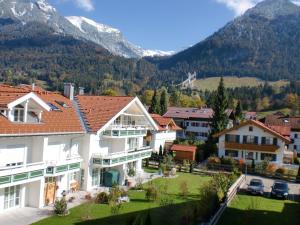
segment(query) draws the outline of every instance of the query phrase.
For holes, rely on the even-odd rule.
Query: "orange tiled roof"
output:
[[[172,118],[164,117],[161,116],[157,114],[151,114],[151,116],[158,126],[159,130],[161,131],[168,130],[168,129],[172,130],[177,131],[175,130],[180,130],[182,129],[178,126],[176,124]],[[168,128],[167,127],[168,125]]]
[[[43,111],[41,123],[17,123],[9,121],[5,116],[1,115],[0,118],[0,134],[5,135],[27,134],[48,133],[80,133],[84,132],[77,114],[76,109],[73,105],[72,101],[57,93],[51,92],[46,91],[41,88],[37,87],[32,92],[28,85],[15,87],[2,84],[0,84],[0,102],[6,103],[5,105],[17,99],[22,96],[27,94],[33,92],[44,101],[44,102],[54,104],[60,111]],[[58,104],[56,101],[61,101],[67,104],[70,107],[65,108]]]
[[[175,144],[173,146],[172,144],[171,151],[177,151],[192,152],[196,152],[197,148],[196,146],[183,145]]]
[[[107,96],[76,96],[81,113],[82,112],[85,122],[89,129],[89,131],[96,132],[117,114],[127,105],[135,98],[133,97]]]

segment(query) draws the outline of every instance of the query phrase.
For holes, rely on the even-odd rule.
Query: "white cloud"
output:
[[[234,11],[237,16],[243,14],[244,12],[250,8],[254,7],[258,2],[263,1],[261,0],[215,0],[219,3],[225,4],[228,8]]]
[[[77,6],[85,10],[86,11],[90,11],[94,10],[94,6],[92,0],[75,0]]]
[[[242,15],[244,12],[250,8],[254,7],[255,5],[264,0],[215,0],[219,3],[226,5],[227,7],[235,12],[236,16]],[[293,3],[300,6],[300,0],[291,0]]]

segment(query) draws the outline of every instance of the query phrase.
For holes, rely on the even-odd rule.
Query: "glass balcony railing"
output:
[[[147,130],[128,130],[130,129],[120,130],[115,129],[113,130],[107,130],[103,132],[104,137],[105,136],[113,137],[117,137],[134,136],[143,136],[147,134]]]

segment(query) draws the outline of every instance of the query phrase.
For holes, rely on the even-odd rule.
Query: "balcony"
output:
[[[38,178],[43,177],[46,166],[43,162],[40,162],[36,163],[32,163],[24,165],[17,166],[11,167],[0,167],[0,187],[7,184],[12,183],[20,182],[28,180],[29,181]]]
[[[120,126],[114,125],[110,127],[109,130],[105,130],[103,133],[103,136],[106,137],[115,138],[131,136],[145,136],[147,133],[146,127],[144,126],[134,126],[136,127],[130,126]]]
[[[115,166],[134,161],[141,159],[144,159],[150,157],[152,152],[152,148],[150,146],[146,146],[134,151],[133,151],[113,153],[108,155],[97,154],[93,154],[92,159],[93,157],[93,164],[98,165],[102,167],[108,167]]]
[[[66,159],[65,161],[47,161],[46,164],[46,176],[57,176],[61,174],[63,174],[68,171],[78,171],[80,168],[81,163],[83,160],[80,156],[76,155]]]
[[[240,150],[260,151],[263,152],[269,152],[273,153],[277,151],[279,148],[278,146],[270,144],[262,144],[246,143],[230,142],[226,141],[228,142],[225,142],[225,149]]]

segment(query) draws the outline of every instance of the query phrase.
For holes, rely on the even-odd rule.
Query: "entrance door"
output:
[[[13,186],[5,188],[4,195],[4,209],[6,209],[20,207],[20,185],[16,185],[18,186]]]
[[[56,192],[56,178],[54,177],[49,177],[45,178],[45,186],[44,195],[45,205],[53,204],[55,202]]]

